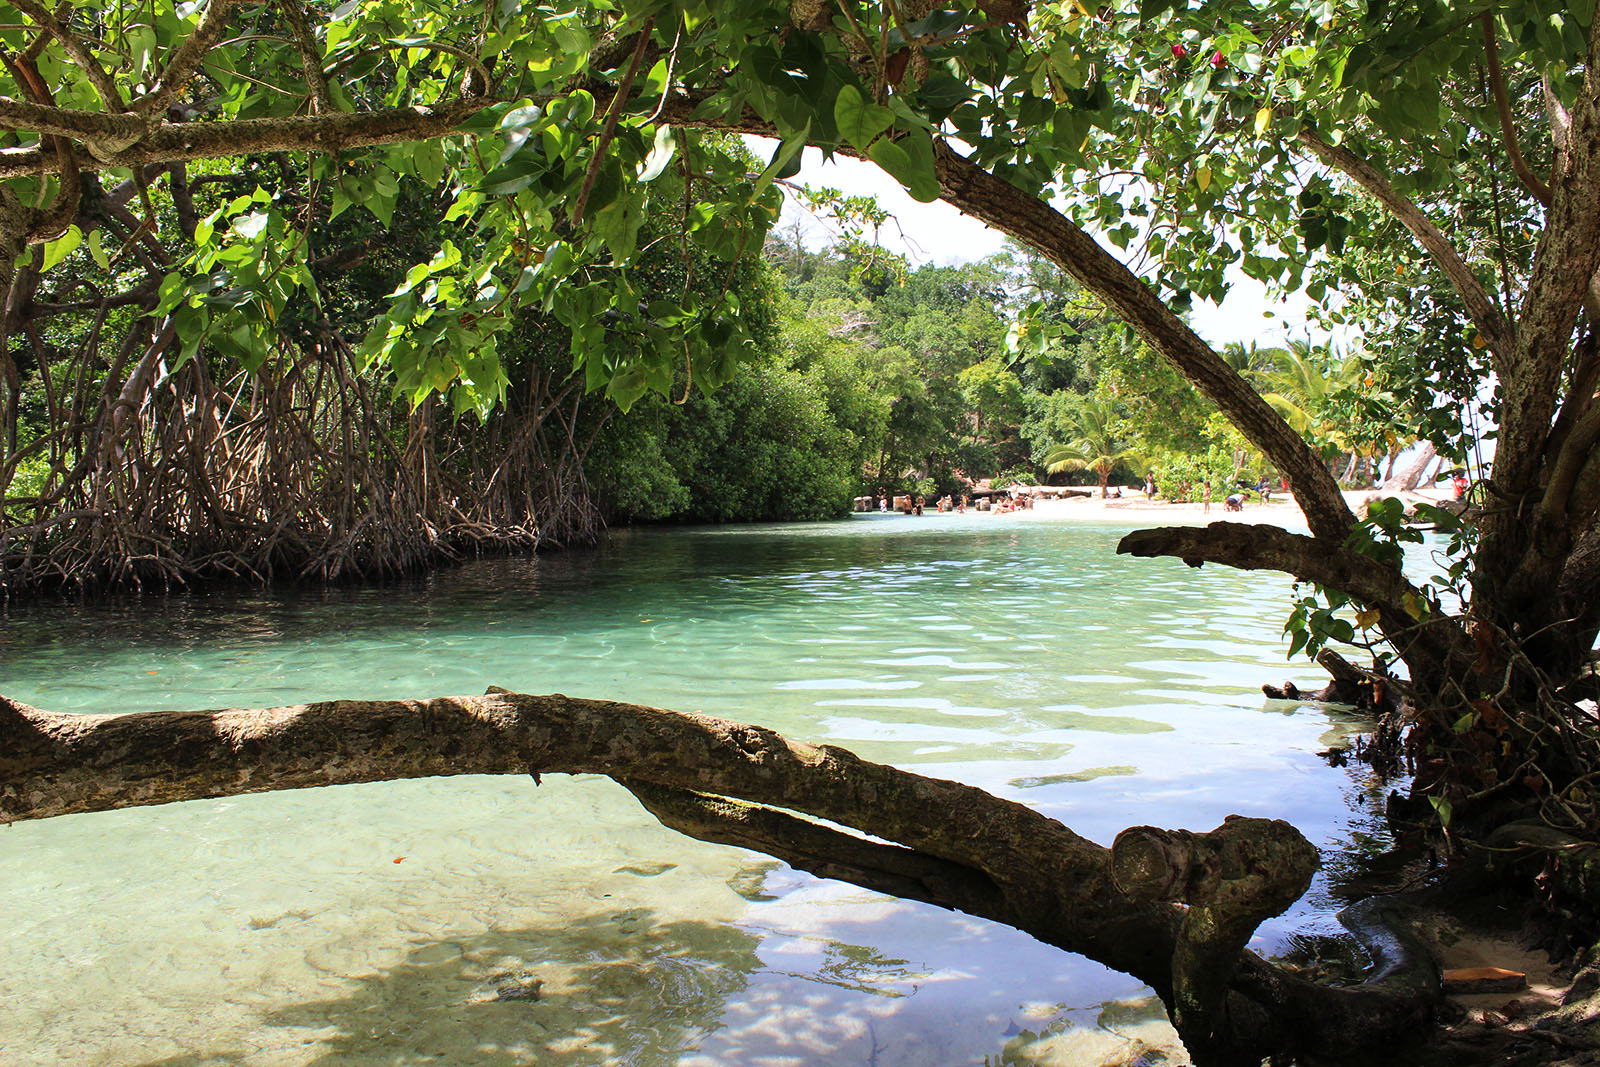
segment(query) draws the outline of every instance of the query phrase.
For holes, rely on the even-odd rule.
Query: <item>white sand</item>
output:
[[[1175,525],[1205,525],[1217,522],[1277,525],[1293,529],[1303,529],[1306,524],[1303,514],[1291,495],[1275,492],[1270,504],[1253,497],[1240,512],[1227,512],[1219,499],[1208,508],[1199,503],[1148,502],[1141,493],[1134,495],[1125,490],[1123,498],[1071,497],[1059,499],[1039,499],[1033,508],[1014,512],[975,512],[980,515],[1002,521],[1100,522],[1156,526]],[[1367,501],[1396,495],[1410,504],[1420,501],[1436,504],[1449,497],[1443,493],[1387,493],[1377,490],[1345,491],[1344,497],[1354,513],[1362,515]]]

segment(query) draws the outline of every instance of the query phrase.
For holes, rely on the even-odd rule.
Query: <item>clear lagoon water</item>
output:
[[[0,1064],[216,1064],[889,1065],[1158,1063],[1179,1055],[1159,1004],[1139,982],[991,923],[809,877],[754,853],[695,842],[662,828],[608,778],[476,776],[340,787],[66,817],[0,829]],[[50,710],[96,712],[267,706],[338,697],[411,697],[482,692],[488,686],[616,699],[748,721],[1022,801],[1103,843],[1135,823],[1208,830],[1233,813],[1288,818],[1324,850],[1329,869],[1381,841],[1364,772],[1329,768],[1315,755],[1349,726],[1324,707],[1263,699],[1260,683],[1319,673],[1283,658],[1287,579],[1114,555],[1123,527],[975,516],[865,516],[819,525],[618,532],[598,550],[479,562],[416,580],[340,590],[178,595],[87,606],[31,604],[0,611],[0,693]],[[1260,931],[1255,948],[1271,953],[1337,930],[1326,877],[1304,900]]]

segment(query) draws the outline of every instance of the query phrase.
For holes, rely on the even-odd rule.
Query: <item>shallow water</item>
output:
[[[0,830],[0,1063],[143,1064],[477,1063],[746,1065],[1096,1063],[1171,1041],[1160,1007],[1137,982],[993,924],[811,878],[755,854],[693,842],[661,828],[609,779],[467,777],[345,787],[60,818]],[[1138,822],[1209,830],[1232,812],[1288,818],[1336,858],[1382,839],[1361,801],[1376,785],[1315,757],[1340,728],[1324,708],[1263,700],[1260,682],[1317,673],[1285,662],[1280,631],[1289,585],[1281,578],[1115,556],[1120,527],[1055,525],[987,516],[869,517],[831,524],[620,533],[598,551],[486,563],[381,587],[264,596],[222,592],[79,608],[41,604],[0,613],[0,693],[52,710],[108,712],[280,704],[332,697],[418,697],[506,688],[618,699],[750,721],[1023,801],[1102,842]],[[1260,931],[1260,950],[1332,932],[1335,904],[1322,880],[1301,904]]]

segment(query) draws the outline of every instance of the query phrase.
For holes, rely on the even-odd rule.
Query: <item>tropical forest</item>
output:
[[[580,0],[575,4],[366,0],[0,0],[0,899],[0,1064],[1104,1065],[1600,1064],[1600,27],[1592,0]]]

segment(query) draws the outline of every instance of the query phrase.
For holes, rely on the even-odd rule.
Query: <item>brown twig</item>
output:
[[[1505,86],[1494,27],[1494,16],[1486,11],[1481,20],[1488,76],[1500,122],[1503,140],[1514,170],[1524,187],[1543,205],[1548,207],[1551,203],[1549,186],[1534,172],[1522,153],[1516,133],[1514,120]]]
[[[581,224],[588,199],[606,157],[606,151],[612,139],[623,106],[650,42],[655,19],[652,15],[642,27],[627,70],[614,95],[595,145],[593,157],[587,169],[577,197],[570,213],[571,224],[575,227]]]

